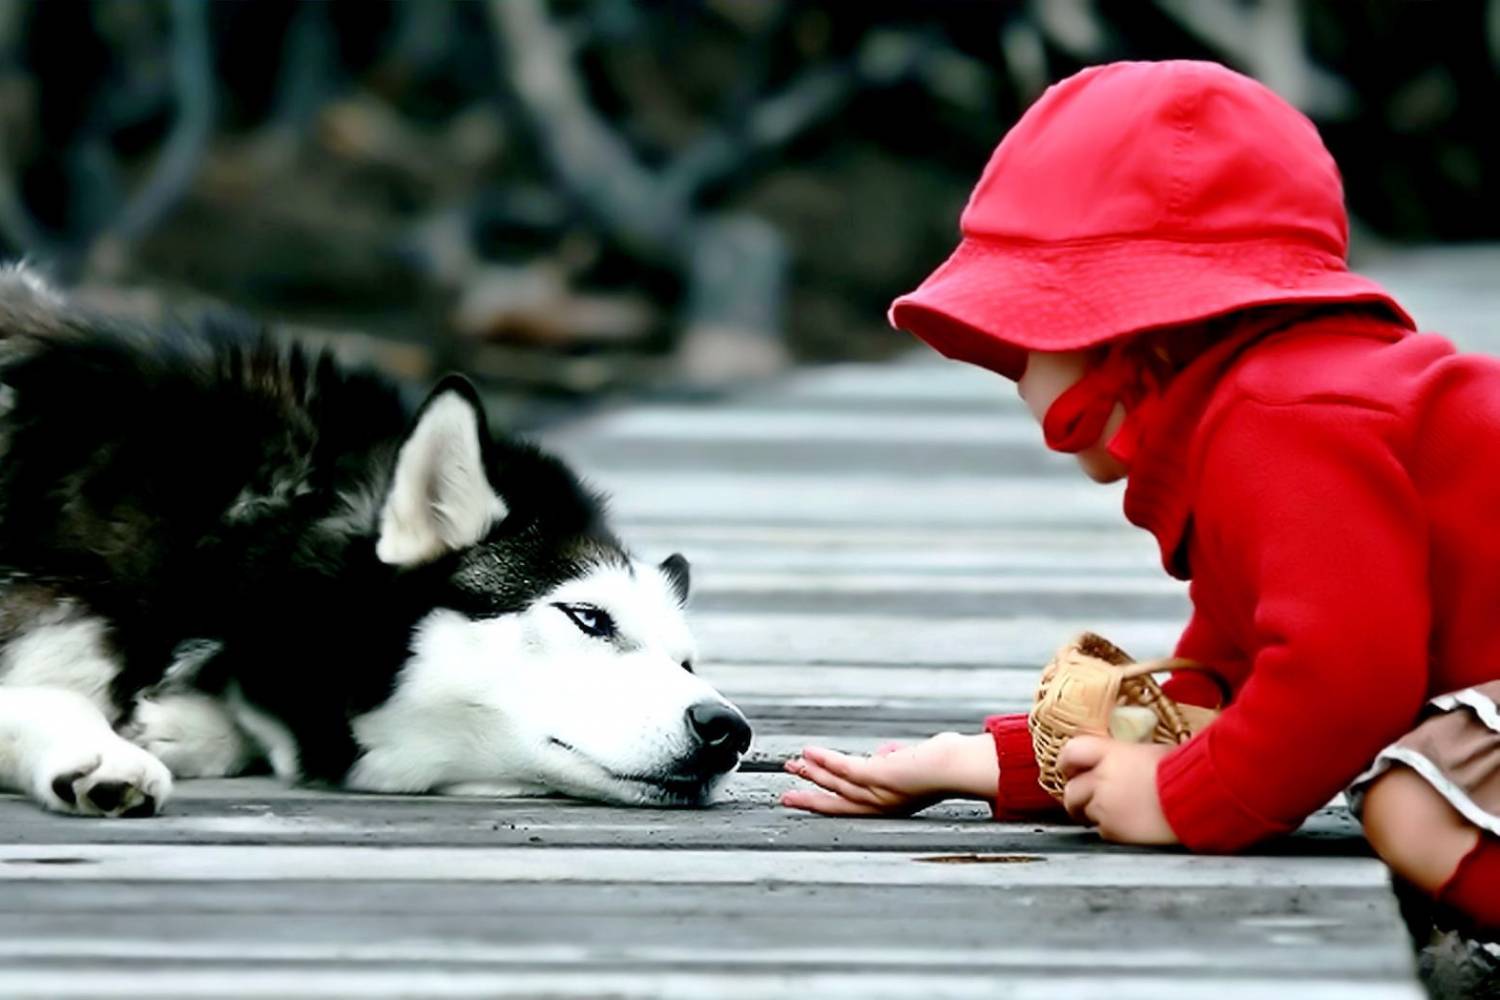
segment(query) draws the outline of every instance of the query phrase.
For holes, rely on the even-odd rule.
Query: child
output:
[[[1489,935],[1500,927],[1500,478],[1500,361],[1459,354],[1441,337],[1416,334],[1404,309],[1378,285],[1346,270],[1347,226],[1338,171],[1310,122],[1261,85],[1211,63],[1171,62],[1096,66],[1050,89],[998,146],[964,212],[960,247],[919,289],[894,303],[891,320],[950,357],[984,366],[1014,381],[1052,449],[1076,454],[1086,474],[1102,482],[1128,477],[1125,516],[1157,537],[1166,571],[1191,582],[1193,613],[1175,654],[1210,666],[1229,694],[1217,721],[1176,749],[1082,736],[1063,748],[1067,811],[1111,840],[1231,853],[1293,828],[1347,786],[1373,847],[1396,873]],[[785,804],[826,814],[908,814],[949,796],[993,799],[1002,819],[1054,807],[1040,786],[1024,717],[992,717],[981,736],[948,735],[863,758],[811,747],[787,769],[819,787],[788,791]],[[1222,698],[1212,678],[1189,672],[1167,682],[1177,700],[1215,707]]]

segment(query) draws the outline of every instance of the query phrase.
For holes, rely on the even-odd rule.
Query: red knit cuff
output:
[[[1157,789],[1164,815],[1180,842],[1191,850],[1204,853],[1232,853],[1273,835],[1291,830],[1259,816],[1241,804],[1225,786],[1213,763],[1209,745],[1210,730],[1175,750],[1160,761],[1157,771]]]
[[[1475,846],[1458,864],[1437,895],[1439,903],[1457,910],[1488,937],[1500,930],[1500,894],[1495,891],[1500,884],[1500,840],[1487,834],[1480,836]]]
[[[1039,783],[1039,772],[1026,714],[991,716],[985,720],[985,727],[994,740],[999,770],[997,796],[992,808],[995,819],[1000,821],[1035,819],[1045,815],[1062,812],[1060,805]]]

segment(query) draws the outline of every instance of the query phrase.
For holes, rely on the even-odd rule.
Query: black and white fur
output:
[[[560,793],[626,804],[704,805],[748,748],[751,732],[740,712],[692,672],[695,647],[683,614],[690,573],[680,555],[656,565],[634,560],[606,526],[601,504],[561,462],[526,444],[490,435],[478,394],[461,378],[445,379],[415,411],[380,377],[347,371],[235,320],[148,331],[77,313],[24,270],[0,271],[0,787],[24,792],[52,810],[89,815],[148,815],[162,808],[177,777],[236,775],[266,765],[283,778],[374,791],[497,795]]]

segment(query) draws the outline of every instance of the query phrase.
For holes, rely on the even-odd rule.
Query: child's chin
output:
[[[1117,482],[1126,477],[1128,470],[1119,460],[1105,452],[1099,453],[1083,453],[1078,456],[1078,462],[1085,474],[1096,483],[1106,484]]]

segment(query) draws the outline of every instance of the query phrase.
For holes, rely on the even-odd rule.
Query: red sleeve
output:
[[[1039,772],[1025,714],[991,716],[985,720],[985,727],[994,740],[999,768],[999,781],[992,814],[997,821],[1066,820],[1066,815],[1061,806],[1039,783]]]
[[[1194,570],[1200,603],[1208,593],[1251,612],[1250,673],[1233,702],[1204,733],[1162,759],[1157,786],[1168,821],[1186,847],[1201,851],[1233,851],[1294,827],[1338,793],[1382,748],[1409,728],[1425,697],[1429,622],[1425,520],[1418,495],[1397,456],[1398,422],[1390,413],[1334,402],[1278,406],[1246,400],[1227,415],[1209,445],[1195,510]]]

